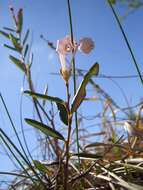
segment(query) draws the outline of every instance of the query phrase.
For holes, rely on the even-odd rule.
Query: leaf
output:
[[[95,154],[94,154],[83,152],[80,153],[72,154],[72,156],[76,156],[86,158],[93,158],[91,159],[95,158],[93,159],[98,159],[102,157],[102,156]]]
[[[11,32],[15,32],[15,30],[11,28],[7,27],[3,27],[3,29],[4,29]]]
[[[24,63],[22,63],[22,61],[16,58],[11,55],[9,57],[12,62],[19,68],[23,71],[26,72],[26,69]]]
[[[20,40],[13,35],[14,34],[9,34],[9,37],[16,50],[21,53],[22,48],[18,41]]]
[[[60,118],[62,122],[66,125],[68,125],[68,115],[65,102],[61,99],[57,97],[54,97],[41,94],[32,92],[30,91],[24,91],[24,93],[36,98],[40,98],[41,99],[50,101],[55,102],[59,111]]]
[[[78,108],[82,102],[86,95],[86,89],[85,89],[87,84],[92,76],[95,75],[97,75],[99,71],[99,64],[97,63],[95,63],[90,69],[85,76],[78,89],[72,101],[71,108],[71,113],[75,112]]]
[[[114,5],[116,4],[116,0],[109,0],[107,1],[113,5]]]
[[[33,162],[36,168],[40,171],[44,173],[49,173],[49,171],[45,165],[39,161],[35,160],[33,160]]]
[[[0,29],[0,34],[9,39],[9,34],[1,30]]]
[[[38,93],[37,93],[30,91],[26,90],[25,92],[24,90],[24,93],[29,95],[35,98],[39,98],[40,99],[52,101],[58,103],[65,105],[65,102],[59,98],[57,97],[49,96]]]
[[[99,142],[94,142],[92,143],[91,143],[85,146],[84,149],[89,148],[98,147],[99,146],[108,147],[112,147],[114,145],[110,144],[107,144]]]
[[[23,46],[25,44],[29,35],[30,30],[28,29],[23,40]]]
[[[19,9],[17,16],[17,32],[20,33],[21,33],[23,24],[23,9]]]
[[[30,119],[26,118],[25,117],[25,121],[30,125],[38,129],[45,134],[45,135],[50,136],[54,138],[56,138],[64,141],[65,140],[63,136],[57,131],[53,129],[42,123],[35,120]]]
[[[14,51],[17,51],[15,48],[10,46],[6,44],[4,44],[4,48],[5,47]]]
[[[26,56],[28,51],[29,45],[27,43],[25,48],[24,55],[24,59]]]
[[[104,98],[108,100],[109,99],[116,108],[121,109],[116,103],[109,95],[110,94],[106,94],[108,93],[104,91],[99,85],[95,84],[95,82],[91,79],[90,78],[89,82],[93,87],[96,91],[97,93],[101,94]],[[77,72],[82,76],[84,76],[83,72],[81,71],[83,70],[78,69]],[[85,98],[84,100],[86,100]]]

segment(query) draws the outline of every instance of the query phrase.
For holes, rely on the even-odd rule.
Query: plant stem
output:
[[[66,89],[67,103],[67,107],[69,113],[70,111],[70,97],[69,88],[69,84],[70,83],[66,82]]]
[[[73,30],[72,21],[71,9],[70,4],[70,0],[67,0],[68,6],[69,19],[70,27],[70,32],[72,44],[74,44]],[[76,80],[75,65],[75,60],[73,56],[72,62],[73,76],[74,90],[74,94],[76,94]]]
[[[23,146],[17,131],[14,123],[11,117],[6,104],[4,99],[1,93],[0,94],[0,98],[5,109],[7,115],[10,121],[12,127],[17,138],[21,148],[23,152],[29,163],[30,163],[30,162],[26,153]]]
[[[67,0],[68,10],[69,18],[70,28],[70,32],[72,44],[74,44],[73,30],[72,19],[71,11],[70,0]],[[75,120],[76,134],[77,151],[79,155],[79,146],[80,148],[79,142],[78,127],[78,121],[77,112],[75,112]],[[73,56],[72,63],[73,77],[74,91],[74,96],[76,93],[76,76],[75,63],[75,59]],[[80,165],[80,159],[78,156],[79,163]]]
[[[109,0],[108,2],[115,18],[117,22],[123,36],[125,41],[130,53],[133,60],[133,62],[135,66],[141,82],[143,86],[143,79],[138,65],[134,54],[132,49],[129,43],[128,39],[122,26],[114,8],[112,5],[112,4]]]
[[[68,190],[68,179],[69,173],[68,169],[69,157],[69,148],[70,142],[71,128],[71,118],[69,118],[68,131],[68,135],[66,143],[66,156],[65,171],[64,186],[64,190]]]
[[[71,129],[72,117],[70,113],[70,98],[69,89],[69,85],[67,82],[66,85],[67,99],[67,103],[68,119],[68,134],[66,144],[66,153],[65,151],[66,159],[65,166],[65,170],[64,174],[65,172],[64,183],[64,190],[68,190],[68,177],[69,173],[68,171],[69,155],[69,149],[70,143]]]

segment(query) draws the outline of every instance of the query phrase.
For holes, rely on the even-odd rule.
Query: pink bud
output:
[[[91,51],[94,47],[94,43],[92,39],[90,38],[82,38],[80,41],[79,48],[78,46],[79,51],[80,51],[87,54],[91,52]]]

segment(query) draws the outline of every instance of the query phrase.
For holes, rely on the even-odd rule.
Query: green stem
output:
[[[67,103],[68,119],[68,132],[67,141],[64,143],[66,143],[66,147],[65,156],[66,156],[65,169],[64,185],[64,190],[68,190],[69,189],[68,186],[68,179],[69,173],[68,169],[69,157],[70,157],[69,155],[70,139],[71,134],[71,130],[72,116],[70,114],[70,98],[69,89],[69,85],[67,82],[66,84],[67,99]]]
[[[13,172],[0,172],[0,175],[4,175],[13,176],[24,178],[29,178],[29,176],[27,175],[22,174]]]
[[[73,31],[72,18],[71,11],[70,0],[67,0],[68,10],[69,18],[70,28],[70,32],[72,44],[74,44]],[[78,133],[79,135],[78,128],[78,121],[77,112],[75,112],[75,119],[76,133],[76,137],[77,149],[78,155],[79,153],[79,146],[80,148],[79,141],[79,137]],[[72,63],[73,77],[74,91],[74,96],[76,93],[76,76],[75,63],[75,59],[73,56]],[[78,158],[80,164],[80,159],[78,156]]]
[[[16,128],[13,122],[9,112],[7,106],[3,97],[1,93],[0,94],[0,98],[4,107],[8,117],[10,121],[12,127],[17,138],[21,148],[26,158],[30,165],[30,161],[25,151],[19,136],[17,132]]]
[[[135,57],[131,47],[129,43],[128,39],[122,26],[114,8],[112,5],[112,4],[109,0],[108,2],[115,18],[117,22],[123,36],[125,41],[130,53],[133,60],[133,62],[135,66],[141,82],[143,86],[143,79],[138,65]]]
[[[72,21],[71,9],[70,4],[70,0],[67,0],[68,6],[69,19],[70,27],[70,32],[72,44],[74,44],[73,30]],[[74,94],[76,94],[76,80],[75,65],[75,60],[73,56],[72,63],[73,75],[74,89]]]
[[[9,141],[8,137],[6,136],[2,129],[0,129],[0,137],[1,139],[4,143],[12,155],[21,167],[25,173],[26,173],[29,178],[30,180],[31,178],[31,180],[34,184],[34,180],[33,179],[23,165],[23,164],[20,160],[15,154],[14,152],[9,145],[5,139],[5,138]],[[20,151],[17,152],[20,153]],[[13,147],[13,144],[12,145]]]
[[[68,135],[66,143],[66,156],[65,171],[64,186],[64,190],[68,190],[68,179],[69,173],[68,169],[69,157],[70,157],[69,154],[69,148],[70,142],[71,128],[71,120],[69,117],[68,131]]]
[[[27,164],[33,173],[41,183],[43,187],[46,187],[44,183],[40,177],[39,177],[38,173],[37,173],[32,165],[29,165],[28,161],[26,159],[20,151],[16,146],[11,140],[0,127],[0,138],[2,139],[6,146],[9,150],[16,160],[24,170],[25,172],[29,177],[32,181],[34,184],[35,182],[35,181],[32,177],[28,172],[27,169],[24,168],[23,163],[22,164],[18,157],[14,154],[14,152],[11,148],[12,146],[13,148],[18,154],[22,159],[23,160],[25,164]],[[8,140],[8,144],[7,142]],[[9,145],[10,143],[10,147]]]

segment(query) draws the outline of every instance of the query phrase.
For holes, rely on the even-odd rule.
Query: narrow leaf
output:
[[[1,30],[0,29],[0,34],[9,39],[9,34]]]
[[[36,98],[40,98],[41,99],[50,101],[55,102],[59,111],[60,118],[62,122],[66,125],[68,125],[68,115],[65,102],[61,99],[57,97],[54,97],[41,94],[32,92],[30,91],[24,91],[24,93]]]
[[[102,157],[102,156],[95,154],[88,153],[82,152],[80,153],[72,154],[72,156],[76,156],[86,158],[93,158],[91,159],[95,158],[93,159],[98,159]]]
[[[84,149],[89,148],[98,147],[99,146],[108,147],[112,147],[114,145],[110,144],[108,144],[97,142],[93,142],[95,143],[91,143],[85,146]]]
[[[39,161],[37,160],[33,160],[33,162],[36,168],[40,171],[44,173],[49,173],[49,171],[45,165]]]
[[[98,93],[102,95],[105,99],[109,99],[116,108],[121,109],[117,104],[111,97],[112,96],[108,96],[110,95],[102,89],[99,85],[95,84],[95,82],[91,79],[90,78],[89,82],[93,87],[96,91]],[[83,71],[80,69],[78,69],[77,72],[82,76],[84,76]]]
[[[22,61],[16,58],[11,55],[9,57],[12,62],[19,68],[23,71],[25,72],[26,70],[24,63],[22,63]]]
[[[25,44],[28,38],[30,30],[28,29],[26,32],[25,36],[23,40],[23,46]]]
[[[26,118],[25,121],[30,125],[38,129],[45,134],[45,135],[50,136],[54,138],[56,138],[64,141],[64,137],[57,131],[53,129],[42,123],[35,120],[29,119]]]
[[[71,113],[75,112],[78,108],[82,102],[86,95],[86,86],[90,79],[93,75],[98,75],[99,69],[99,64],[97,63],[95,63],[90,69],[84,77],[84,78],[79,87],[72,101],[71,109]]]
[[[3,29],[4,29],[11,32],[17,32],[13,29],[8,27],[3,27]]]
[[[25,48],[24,55],[24,59],[26,57],[29,47],[29,45],[27,43]]]
[[[17,32],[20,33],[21,33],[23,24],[23,9],[19,9],[17,16]]]
[[[40,99],[52,101],[58,103],[65,105],[65,102],[61,99],[57,97],[49,96],[38,93],[37,93],[30,91],[24,91],[24,93],[29,95],[35,98],[39,98]]]
[[[10,46],[6,44],[4,44],[4,48],[5,47],[14,51],[17,51],[15,48]]]
[[[17,38],[12,34],[9,35],[9,36],[12,43],[15,48],[18,52],[21,52],[22,48],[18,41],[20,40]]]
[[[116,5],[116,0],[108,0],[108,2],[114,5],[115,3]]]

